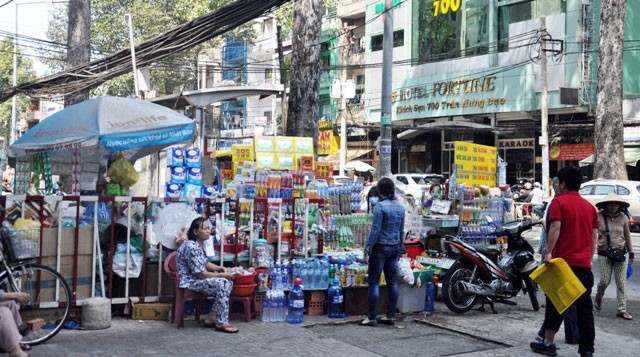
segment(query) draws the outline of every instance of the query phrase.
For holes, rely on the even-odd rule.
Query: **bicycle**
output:
[[[56,335],[64,326],[70,313],[72,302],[71,290],[62,275],[50,267],[38,264],[36,260],[40,252],[40,229],[21,231],[16,232],[10,224],[3,222],[0,232],[0,288],[5,291],[18,292],[27,292],[30,296],[30,302],[20,306],[21,317],[28,327],[23,333],[23,338],[21,342],[27,345],[36,345],[44,343]]]

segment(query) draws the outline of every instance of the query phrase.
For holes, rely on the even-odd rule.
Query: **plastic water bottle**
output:
[[[312,287],[314,290],[317,289],[321,289],[320,285],[320,281],[321,273],[320,263],[318,259],[314,259],[312,263]]]
[[[282,283],[283,281],[282,288],[285,289],[290,289],[290,277],[289,264],[288,260],[285,260],[282,267]]]
[[[435,285],[433,282],[429,281],[430,282],[427,282],[425,302],[423,312],[424,316],[427,316],[431,314],[434,310],[435,293],[436,293]]]
[[[265,322],[270,322],[271,320],[271,291],[267,291],[263,303],[263,310],[262,315],[264,323]]]
[[[328,287],[329,283],[329,273],[330,275],[329,268],[329,262],[327,261],[323,261],[322,276],[322,284],[321,288],[324,289],[325,289]]]
[[[306,260],[301,262],[300,273],[300,278],[302,282],[301,284],[302,284],[304,288],[308,288],[309,280],[308,268]]]
[[[287,321],[291,324],[301,324],[303,321],[304,299],[304,294],[301,287],[302,281],[299,279],[295,279],[293,288],[290,292],[288,296],[288,314]]]
[[[292,263],[292,283],[293,281],[293,280],[301,278],[300,277],[300,263],[298,260],[294,259]]]
[[[332,285],[329,289],[328,294],[328,308],[327,306],[328,313],[328,317],[333,318],[340,318],[345,317],[343,302],[343,291],[340,285],[340,279],[339,274],[336,274]]]

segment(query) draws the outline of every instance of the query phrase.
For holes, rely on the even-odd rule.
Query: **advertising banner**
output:
[[[455,155],[454,162],[456,170],[458,184],[464,183],[468,186],[473,186],[486,185],[493,188],[496,184],[496,162],[497,155],[495,147],[482,145],[466,142],[455,141]]]
[[[564,144],[560,145],[552,146],[550,150],[549,155],[550,160],[558,161],[563,160],[578,161],[586,158],[595,153],[595,148],[594,143],[582,143],[578,144]]]

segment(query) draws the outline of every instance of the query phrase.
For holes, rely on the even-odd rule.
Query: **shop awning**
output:
[[[625,163],[634,167],[636,163],[640,158],[640,147],[624,147],[624,155]],[[580,161],[579,162],[579,166],[583,167],[584,166],[592,165],[594,161],[594,155],[592,155]]]
[[[347,149],[346,161],[348,162],[366,155],[373,151],[375,149]],[[327,162],[337,164],[339,164],[340,158],[340,153],[339,151],[329,155],[319,157],[318,161],[323,162]]]
[[[499,129],[494,126],[472,122],[462,121],[438,121],[421,125],[420,125],[412,129],[406,130],[398,134],[398,139],[406,140],[411,139],[425,132],[438,132],[442,130],[457,130],[463,128],[471,129],[475,131],[481,131],[499,133]]]

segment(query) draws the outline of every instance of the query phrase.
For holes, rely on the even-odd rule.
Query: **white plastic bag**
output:
[[[114,255],[113,264],[113,272],[122,278],[126,278],[127,262],[127,244],[117,244],[117,248]],[[138,249],[132,246],[131,245],[130,249],[128,273],[129,278],[139,278],[142,268],[143,259],[142,252]]]
[[[172,203],[167,205],[158,212],[158,218],[154,225],[154,231],[156,239],[165,247],[171,249],[177,249],[176,238],[182,228],[186,232],[190,226],[192,221],[200,216],[193,208],[191,205],[180,203]]]
[[[406,258],[400,258],[398,264],[398,273],[400,278],[400,282],[409,285],[413,285],[415,281],[412,269],[410,263],[410,259]]]

